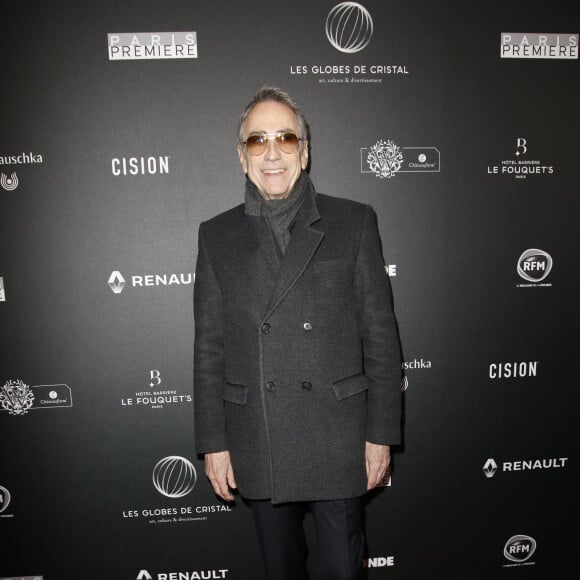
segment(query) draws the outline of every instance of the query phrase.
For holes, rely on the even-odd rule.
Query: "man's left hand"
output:
[[[367,491],[383,484],[384,478],[390,463],[390,446],[375,444],[367,441],[365,449],[367,480]]]

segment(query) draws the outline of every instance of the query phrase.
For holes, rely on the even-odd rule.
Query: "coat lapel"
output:
[[[264,315],[264,320],[275,309],[290,290],[302,274],[325,236],[325,233],[311,226],[321,218],[316,203],[313,190],[308,190],[303,205],[298,214],[286,252],[280,264],[279,276],[274,287],[268,307]]]

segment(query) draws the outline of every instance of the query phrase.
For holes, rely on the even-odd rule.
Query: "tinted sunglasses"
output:
[[[266,133],[250,135],[243,144],[248,152],[251,156],[258,156],[265,152],[267,148],[267,142],[270,140],[274,140],[280,151],[287,154],[293,153],[298,149],[300,142],[305,141],[292,132],[286,132],[283,131],[275,133]]]

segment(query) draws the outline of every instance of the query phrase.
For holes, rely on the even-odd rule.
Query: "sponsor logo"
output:
[[[388,62],[382,63],[372,63],[360,62],[348,64],[332,62],[323,63],[299,64],[294,63],[289,66],[290,75],[306,77],[311,76],[319,84],[335,85],[340,84],[381,85],[385,78],[410,74],[406,64]],[[367,9],[357,2],[343,2],[332,8],[326,19],[324,27],[328,41],[336,50],[347,55],[353,55],[361,51],[368,46],[373,35],[373,20]]]
[[[194,489],[197,477],[195,468],[189,460],[180,456],[168,456],[161,460],[155,465],[152,478],[155,489],[160,493],[169,498],[179,498],[188,494]]]
[[[517,287],[526,287],[539,286],[550,287],[551,283],[540,284],[549,274],[553,265],[552,257],[545,251],[533,248],[527,250],[522,253],[517,262],[517,272],[521,278],[531,283],[529,284],[518,284]]]
[[[174,455],[163,458],[153,467],[152,478],[153,486],[158,493],[173,501],[178,500],[190,494],[196,485],[197,479],[196,471],[191,461],[181,456]],[[123,519],[146,519],[148,524],[167,524],[184,523],[198,521],[206,521],[213,514],[219,514],[233,511],[232,506],[224,504],[206,505],[169,505],[165,503],[163,507],[123,509],[122,514]]]
[[[530,536],[519,534],[508,539],[504,547],[503,553],[505,558],[516,564],[506,565],[504,566],[506,567],[525,564],[528,565],[533,565],[533,562],[528,562],[536,550],[536,540]]]
[[[164,32],[142,33],[108,33],[108,48],[109,60],[171,59],[192,59],[198,57],[196,32],[189,31],[185,32]]]
[[[43,163],[43,158],[41,154],[35,154],[31,152],[27,153],[22,153],[15,155],[0,156],[0,165],[11,165],[34,164],[39,164]]]
[[[0,485],[0,517],[13,517],[10,515],[5,513],[10,504],[11,500],[11,495],[8,489]]]
[[[395,565],[394,556],[380,556],[378,557],[370,557],[366,560],[363,561],[363,566],[367,568],[392,567]]]
[[[395,264],[391,264],[389,265],[385,265],[385,269],[387,276],[392,277],[396,277],[397,275],[397,265]]]
[[[501,462],[501,469],[493,458],[487,459],[482,469],[486,477],[490,479],[494,477],[498,471],[505,473],[510,473],[523,471],[546,470],[564,468],[568,460],[567,456],[558,458],[528,459],[524,460],[508,461]]]
[[[327,17],[325,26],[326,36],[334,48],[344,53],[351,54],[356,53],[364,49],[370,42],[373,32],[373,21],[371,16],[367,9],[357,2],[347,1],[339,4],[332,8]]]
[[[9,176],[4,173],[0,173],[0,185],[4,190],[9,191],[14,191],[18,187],[19,183],[18,178],[16,172],[12,172]]]
[[[213,569],[193,571],[183,571],[161,572],[154,573],[154,577],[147,569],[141,569],[137,575],[136,580],[217,580],[226,578],[229,571],[228,569]]]
[[[134,397],[121,398],[121,405],[124,407],[137,407],[141,406],[156,409],[163,409],[166,405],[185,404],[192,403],[192,394],[178,394],[177,390],[169,386],[165,386],[160,372],[157,368],[149,371],[149,376],[150,380],[149,387],[155,390],[149,391],[140,391],[136,392]]]
[[[64,384],[50,385],[41,385],[29,386],[20,380],[9,380],[4,384],[0,390],[0,411],[6,411],[12,415],[16,415],[21,416],[27,414],[29,410],[62,407],[72,407],[72,396],[70,387]]]
[[[406,391],[409,385],[409,382],[407,373],[409,370],[413,371],[417,370],[430,369],[432,365],[431,361],[423,359],[418,359],[414,359],[402,362],[401,366],[403,374],[401,385],[401,390]]]
[[[0,302],[2,302],[6,301],[6,297],[5,292],[3,277],[0,277]]]
[[[400,147],[391,140],[379,139],[372,147],[360,148],[361,173],[374,173],[376,177],[382,179],[394,177],[396,173],[422,172],[440,172],[440,151],[434,147]]]
[[[531,377],[536,377],[539,361],[524,361],[520,362],[491,363],[489,366],[489,371],[488,375],[490,379],[514,378]]]
[[[18,576],[4,577],[0,578],[0,580],[43,580],[44,577],[41,575],[36,575],[32,576]]]
[[[115,176],[156,175],[169,173],[169,162],[170,156],[142,156],[138,157],[129,157],[113,158],[111,162],[112,174]]]
[[[535,59],[578,59],[578,34],[560,33],[540,33],[502,32],[500,38],[500,58]]]
[[[171,274],[157,274],[135,275],[130,276],[131,287],[135,288],[180,285],[191,285],[194,281],[195,277],[195,273],[181,273],[177,274],[173,273]],[[125,278],[120,271],[116,270],[111,273],[107,283],[114,294],[120,294],[123,290],[127,282]]]
[[[510,176],[516,179],[527,179],[528,176],[543,175],[550,175],[555,173],[555,169],[553,165],[546,164],[539,160],[535,159],[529,159],[526,157],[528,150],[527,139],[522,137],[517,137],[514,152],[515,158],[501,160],[500,164],[488,166],[487,171],[488,175],[501,175]]]

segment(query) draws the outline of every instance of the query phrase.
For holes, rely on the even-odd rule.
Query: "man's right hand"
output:
[[[221,498],[226,501],[233,501],[234,497],[229,488],[236,489],[236,485],[229,453],[227,450],[222,452],[210,453],[205,454],[205,472],[212,486],[215,493]]]

